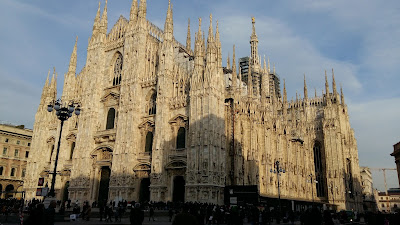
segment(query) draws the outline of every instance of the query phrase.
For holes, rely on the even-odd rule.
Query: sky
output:
[[[358,143],[359,165],[377,168],[395,168],[394,157],[390,156],[393,151],[393,145],[400,141],[400,133],[398,129],[400,122],[400,62],[400,0],[351,0],[318,0],[289,0],[285,1],[253,0],[244,1],[236,0],[172,0],[175,38],[185,45],[186,40],[188,17],[191,21],[192,41],[198,26],[198,18],[203,18],[202,30],[208,31],[210,13],[212,13],[214,30],[218,19],[222,46],[223,58],[232,57],[232,46],[236,45],[236,58],[250,55],[251,17],[255,16],[260,55],[269,57],[281,79],[285,79],[289,98],[295,98],[297,92],[303,96],[303,76],[306,75],[309,93],[317,92],[320,97],[325,87],[324,70],[328,71],[329,82],[332,68],[335,72],[336,84],[342,85],[351,123]],[[84,66],[86,59],[86,51],[98,5],[98,0],[73,0],[65,1],[43,0],[0,0],[0,106],[0,122],[25,125],[29,128],[33,128],[34,118],[48,71],[54,67],[59,74],[58,85],[58,94],[62,92],[63,76],[67,71],[76,36],[78,36],[78,73]],[[147,19],[163,30],[168,4],[168,0],[147,0]],[[108,28],[109,32],[121,15],[128,19],[132,0],[108,0]],[[374,187],[384,191],[382,172],[373,171]],[[398,187],[397,173],[391,170],[387,175],[388,187]],[[103,9],[105,0],[100,0]]]

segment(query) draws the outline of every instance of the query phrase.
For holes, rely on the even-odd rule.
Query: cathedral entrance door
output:
[[[185,181],[183,176],[177,176],[174,178],[173,185],[173,202],[184,202],[185,190]]]
[[[143,203],[144,202],[149,202],[150,200],[150,178],[143,178],[141,181],[140,185],[139,198],[139,202]]]
[[[106,166],[101,168],[101,172],[100,185],[99,189],[98,202],[100,202],[106,200],[106,201],[108,200],[109,186],[110,177],[111,171],[110,167]]]

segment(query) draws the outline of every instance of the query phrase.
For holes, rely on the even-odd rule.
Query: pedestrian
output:
[[[86,221],[89,221],[91,213],[91,207],[89,203],[90,202],[86,202],[86,206],[87,206],[84,213],[86,218]]]
[[[45,211],[45,225],[54,225],[55,219],[55,209],[57,204],[55,200],[52,200],[50,203],[50,204],[46,210]]]
[[[169,222],[173,221],[172,220],[172,216],[173,218],[174,213],[171,207],[168,212],[169,218]]]
[[[26,225],[32,225],[45,224],[45,209],[44,204],[40,203],[39,202],[31,211],[29,216],[24,223]]]
[[[150,206],[149,213],[149,222],[152,217],[153,221],[155,221],[154,214],[154,210],[153,206]]]
[[[136,203],[134,208],[132,208],[130,215],[130,224],[133,225],[142,225],[144,218],[144,213],[142,209],[141,211],[140,204],[141,203]]]
[[[172,225],[198,225],[198,223],[197,218],[188,212],[189,209],[187,207],[183,207],[183,209],[182,213],[177,214],[174,219],[172,223]]]
[[[102,221],[104,214],[104,209],[105,211],[104,204],[103,202],[99,202],[99,207],[100,221]]]

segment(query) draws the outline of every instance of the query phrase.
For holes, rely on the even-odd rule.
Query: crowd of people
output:
[[[100,221],[104,220],[107,222],[121,222],[123,217],[129,216],[130,221],[132,225],[141,225],[144,220],[144,211],[147,211],[148,220],[153,221],[157,220],[155,212],[160,211],[166,212],[172,225],[188,224],[193,225],[223,224],[232,225],[242,225],[244,221],[256,225],[264,225],[282,222],[292,224],[297,221],[304,225],[323,224],[327,225],[342,224],[359,220],[362,216],[366,224],[400,224],[400,211],[394,214],[372,213],[360,214],[350,211],[342,211],[337,213],[328,210],[322,211],[321,208],[314,207],[305,209],[299,212],[295,212],[290,210],[277,210],[272,207],[248,205],[242,206],[214,205],[216,204],[189,202],[184,203],[160,202],[152,202],[140,204],[136,202],[121,201],[117,202],[94,202],[92,203],[75,201],[73,204],[71,200],[64,202],[51,201],[47,209],[41,200],[33,199],[28,201],[13,199],[0,199],[0,209],[3,216],[2,222],[7,222],[8,215],[13,213],[21,215],[25,214],[24,220],[24,224],[54,224],[54,220],[56,213],[56,207],[58,214],[64,214],[67,210],[71,214],[83,220],[90,220],[93,207],[98,209]]]

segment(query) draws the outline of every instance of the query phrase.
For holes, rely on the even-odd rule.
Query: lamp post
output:
[[[63,104],[62,100],[60,99],[59,99],[54,102],[49,103],[48,108],[47,107],[48,112],[52,112],[54,108],[54,110],[57,112],[55,113],[57,117],[61,122],[61,126],[60,129],[55,162],[53,173],[50,190],[48,194],[49,197],[55,197],[55,191],[54,186],[55,188],[56,175],[58,160],[59,153],[61,140],[61,136],[64,123],[64,121],[68,120],[72,115],[74,111],[77,116],[79,115],[81,110],[79,104],[72,101],[68,104]]]
[[[333,185],[333,183],[327,187],[330,189],[331,189],[332,198],[333,202],[333,207],[335,203],[334,202],[334,189],[337,189],[338,187]]]
[[[15,196],[18,192],[19,194],[18,189],[18,188],[23,187],[24,183],[24,181],[19,181],[19,186],[15,189],[16,191],[15,192]],[[22,189],[21,193],[20,191],[22,198],[23,200],[25,198],[24,194],[25,196],[25,191]]]
[[[278,190],[278,195],[279,209],[280,214],[281,212],[281,206],[280,189],[280,183],[279,178],[281,175],[281,173],[285,173],[285,169],[284,169],[280,166],[280,162],[277,160],[274,164],[274,170],[270,169],[271,174],[272,173],[276,173],[277,174]]]
[[[313,179],[313,174],[309,174],[309,176],[308,174],[309,180],[306,181],[309,183],[311,183],[312,193],[312,204],[314,207],[314,202],[313,189],[314,185],[313,187],[313,183],[318,183],[318,181]]]

